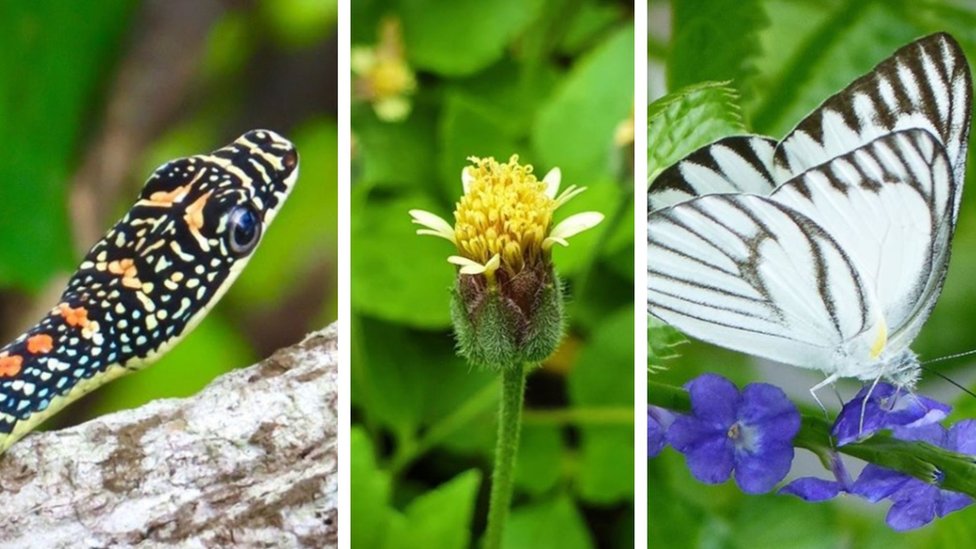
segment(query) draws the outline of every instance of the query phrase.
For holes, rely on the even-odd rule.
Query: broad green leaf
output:
[[[415,105],[411,114],[406,120],[394,124],[380,121],[369,106],[363,105],[353,109],[352,124],[355,144],[353,153],[354,181],[358,184],[368,184],[380,187],[403,188],[407,186],[429,186],[437,174],[434,163],[434,151],[431,145],[436,138],[435,111],[423,105]]]
[[[299,47],[308,46],[319,42],[334,32],[337,16],[338,0],[264,0],[257,5],[259,15],[271,31],[278,42],[291,47]]]
[[[452,201],[456,201],[462,193],[461,176],[462,168],[470,163],[468,156],[493,157],[500,162],[506,162],[512,154],[520,153],[516,137],[509,128],[505,126],[502,114],[488,105],[477,103],[463,95],[449,94],[445,99],[439,135],[441,151],[440,174],[443,196]],[[532,163],[524,152],[520,156],[520,163]]]
[[[588,549],[596,546],[583,517],[571,498],[564,494],[553,499],[514,508],[505,531],[502,546],[507,549],[531,548],[536,549]]]
[[[351,502],[351,543],[354,547],[367,549],[380,547],[395,512],[388,507],[391,495],[391,479],[389,473],[380,469],[377,465],[372,444],[366,432],[360,428],[353,426],[350,432],[349,449],[350,461],[350,483],[349,487]]]
[[[85,5],[82,13],[74,3],[55,0],[39,0],[31,2],[5,2],[3,16],[0,20],[0,121],[0,236],[0,285],[34,290],[43,286],[56,271],[75,268],[75,256],[70,235],[66,210],[68,179],[91,131],[85,124],[102,102],[98,97],[107,87],[134,3],[122,0],[106,0]]]
[[[672,90],[705,81],[731,81],[732,86],[742,94],[749,95],[748,78],[755,72],[754,59],[760,52],[758,33],[767,23],[762,4],[759,0],[746,0],[735,3],[733,10],[729,0],[697,0],[693,2],[672,2],[674,35],[668,61],[668,85]]]
[[[620,30],[576,62],[549,102],[540,109],[532,135],[532,140],[541,162],[549,166],[560,166],[565,181],[583,185],[613,177],[614,134],[618,124],[629,117],[633,107],[634,30],[631,26]]]
[[[613,26],[627,19],[629,15],[620,4],[610,4],[597,1],[586,1],[577,4],[573,12],[568,14],[562,14],[560,16],[568,15],[569,21],[564,24],[565,30],[559,45],[560,51],[569,54],[577,54],[592,46],[601,38],[612,31]]]
[[[569,390],[571,401],[576,407],[599,406],[633,406],[634,396],[633,345],[633,308],[625,307],[605,319],[593,334],[587,346],[581,353],[569,377]],[[582,498],[595,503],[611,503],[633,496],[633,428],[624,426],[587,426],[581,428],[581,448],[578,489]]]
[[[435,0],[399,0],[399,14],[403,23],[405,48],[409,60],[416,68],[448,76],[469,75],[502,58],[510,44],[533,20],[544,3],[540,0],[496,0],[489,5],[477,0],[457,0],[450,2],[439,2]]]
[[[392,528],[386,532],[386,541],[385,546],[389,549],[403,549],[452,548],[463,549],[470,546],[472,516],[481,476],[478,471],[470,470],[459,475],[448,482],[414,499],[405,510],[403,520],[394,522]]]
[[[396,433],[412,432],[452,413],[487,384],[496,384],[496,376],[486,371],[472,371],[450,346],[438,344],[450,338],[449,334],[409,331],[384,322],[362,318],[358,324],[359,330],[355,340],[356,363],[354,367],[357,405],[362,406],[367,410],[371,420],[389,426]]]
[[[745,133],[737,93],[724,82],[707,82],[687,87],[657,100],[648,107],[648,181],[652,182],[663,170],[698,148],[730,134]]]
[[[450,326],[449,304],[450,292],[455,276],[455,268],[447,262],[447,258],[456,252],[454,245],[445,239],[415,234],[417,225],[411,223],[408,211],[416,208],[430,211],[450,219],[450,212],[434,203],[425,196],[415,194],[389,200],[373,200],[370,206],[357,212],[358,220],[352,223],[352,237],[353,246],[351,276],[353,281],[351,299],[353,307],[363,314],[414,327],[440,329]]]

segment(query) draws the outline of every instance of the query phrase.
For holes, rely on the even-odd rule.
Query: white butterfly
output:
[[[932,310],[943,286],[964,178],[972,96],[971,75],[959,45],[947,34],[935,34],[909,44],[818,107],[780,142],[761,136],[730,136],[698,150],[665,171],[650,186],[648,224],[649,312],[689,335],[728,348],[796,366],[821,370],[828,376],[813,391],[845,376],[865,380],[887,379],[899,386],[913,386],[919,376],[919,362],[909,346]]]

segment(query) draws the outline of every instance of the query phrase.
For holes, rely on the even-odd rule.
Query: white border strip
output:
[[[350,251],[351,179],[351,81],[350,58],[351,36],[350,16],[351,2],[344,0],[339,0],[338,7],[337,47],[338,125],[337,185],[338,189],[338,323],[339,328],[338,409],[338,496],[338,548],[348,549],[351,545],[350,443],[351,403],[350,359],[351,329],[350,275],[351,263]]]
[[[635,547],[648,547],[647,512],[647,462],[646,443],[647,371],[647,267],[646,225],[647,199],[647,118],[648,88],[647,72],[648,0],[636,0],[634,15],[635,22],[634,113],[635,128],[634,151],[635,230],[634,239],[634,291],[635,299],[634,322],[635,414],[634,418],[635,466],[634,477]]]

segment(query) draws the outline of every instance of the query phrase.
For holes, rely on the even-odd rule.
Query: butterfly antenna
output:
[[[962,391],[976,398],[976,393],[975,393],[959,383],[934,369],[926,368],[923,364],[919,367],[924,371],[935,375],[950,383]],[[962,353],[962,355],[971,354],[975,353],[972,351],[967,353]],[[942,359],[936,359],[934,360],[928,362],[930,363],[939,360],[944,360]],[[952,357],[944,357],[944,359],[950,358]]]
[[[950,355],[928,360],[923,362],[922,364],[930,364],[963,357],[969,356],[976,355],[976,350],[971,350],[969,351],[963,352]],[[927,369],[923,368],[927,371],[932,371]]]

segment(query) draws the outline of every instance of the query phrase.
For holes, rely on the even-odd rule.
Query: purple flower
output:
[[[832,431],[838,445],[843,445],[868,436],[882,429],[894,429],[896,436],[902,437],[900,432],[902,428],[913,428],[937,423],[947,416],[952,407],[934,400],[902,391],[887,383],[877,383],[872,391],[871,385],[864,386],[852,400],[845,404],[834,424]]]
[[[667,432],[667,441],[677,450],[685,455],[689,468],[696,479],[706,483],[720,483],[726,481],[733,472],[740,488],[747,493],[764,493],[770,491],[788,472],[794,455],[792,440],[800,428],[800,415],[781,389],[768,384],[749,384],[741,393],[728,379],[712,374],[704,374],[685,385],[690,394],[693,413],[689,416],[678,416]]]
[[[940,488],[941,475],[939,471],[931,484],[907,475],[869,463],[850,491],[872,502],[877,502],[883,499],[890,499],[893,503],[886,517],[887,524],[896,531],[904,531],[921,527],[933,520],[970,505],[973,501],[969,496]],[[955,452],[971,455],[976,454],[976,420],[963,420],[947,430],[939,425],[931,425],[904,431],[903,438],[927,442]]]
[[[853,483],[838,453],[831,453],[831,469],[836,480],[828,480],[812,477],[801,477],[789,483],[781,489],[780,493],[791,494],[811,502],[819,502],[831,499],[843,492],[847,493],[851,492]]]
[[[657,456],[663,449],[666,444],[666,433],[676,417],[674,413],[660,407],[649,405],[647,408],[647,454],[649,458]]]

